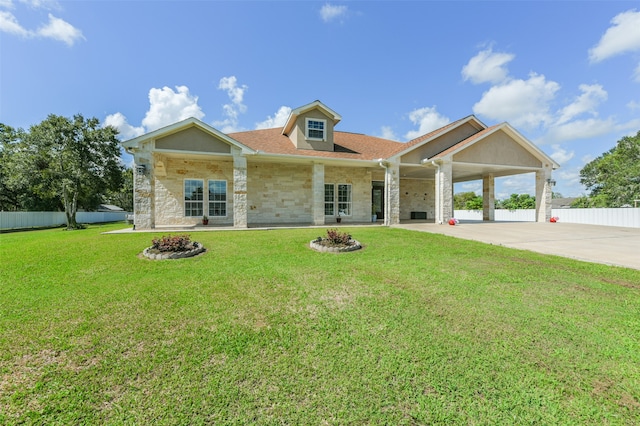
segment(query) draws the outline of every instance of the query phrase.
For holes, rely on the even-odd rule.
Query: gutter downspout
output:
[[[436,184],[437,182],[436,191],[436,195],[435,193],[436,198],[437,218],[439,224],[442,225],[443,223],[443,212],[442,193],[440,173],[440,165],[438,165],[435,160],[430,163],[437,168],[436,175]]]

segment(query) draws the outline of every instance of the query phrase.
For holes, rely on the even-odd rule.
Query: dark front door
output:
[[[372,184],[372,215],[374,211],[378,219],[384,219],[384,182],[373,181]]]

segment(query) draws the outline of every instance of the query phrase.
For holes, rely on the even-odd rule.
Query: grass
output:
[[[308,242],[324,232],[316,229],[191,233],[210,250],[192,260],[152,261],[137,257],[156,234],[100,234],[123,224],[96,226],[80,231],[47,230],[0,235],[0,424],[544,424],[636,424],[640,415],[640,271],[587,263],[431,234],[384,228],[346,228],[366,249],[341,255],[310,251]]]

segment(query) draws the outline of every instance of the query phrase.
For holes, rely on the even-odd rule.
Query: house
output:
[[[225,134],[195,118],[190,118],[121,143],[135,157],[134,208],[136,230],[201,224],[202,216],[208,216],[210,226],[226,225],[241,228],[264,224],[302,224],[315,225],[334,224],[339,214],[345,223],[371,222],[372,212],[386,225],[398,224],[401,220],[424,219],[445,223],[453,216],[453,183],[483,179],[484,220],[494,220],[494,181],[496,177],[536,172],[536,221],[548,221],[551,215],[551,175],[559,165],[507,123],[488,127],[472,115],[461,119],[406,143],[401,143],[372,136],[335,130],[342,117],[319,100],[292,110],[285,127]]]

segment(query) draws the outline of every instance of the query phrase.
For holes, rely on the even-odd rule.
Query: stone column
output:
[[[324,164],[313,163],[312,168],[312,209],[313,225],[324,225],[325,221],[324,208]]]
[[[552,175],[552,171],[549,165],[545,165],[543,169],[536,172],[536,222],[547,222],[550,220],[552,212],[552,187],[549,181]]]
[[[247,159],[239,153],[234,152],[233,156],[234,172],[233,189],[234,187],[233,202],[233,212],[234,228],[247,228]]]
[[[389,162],[386,168],[385,173],[385,213],[384,224],[388,226],[398,224],[400,223],[400,187],[399,164],[396,162]]]
[[[483,176],[483,221],[495,221],[495,180],[493,174],[488,174],[490,175]]]
[[[453,217],[453,194],[452,167],[452,162],[449,160],[442,160],[438,165],[435,175],[435,205],[436,223],[443,224]]]
[[[151,155],[148,151],[142,151],[135,154],[134,161],[134,226],[136,230],[151,229],[155,227],[155,214],[154,190],[153,163]],[[144,174],[142,170],[138,171],[139,166],[144,166]]]

